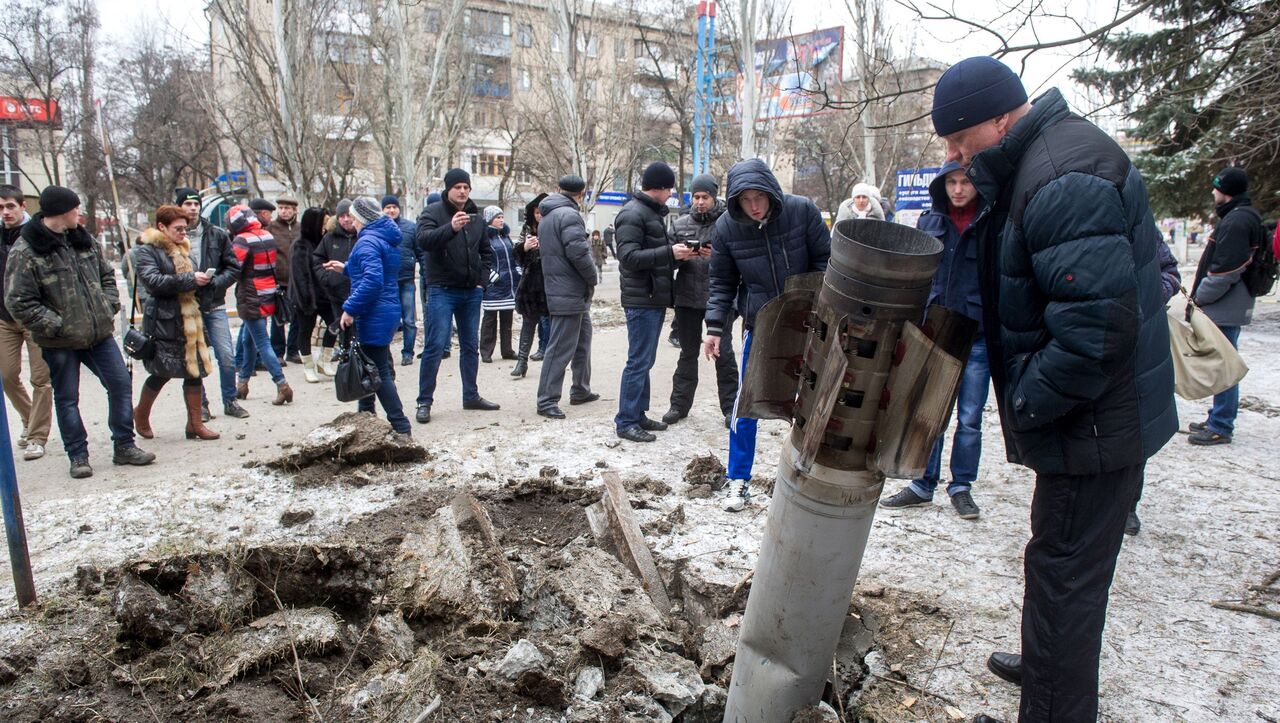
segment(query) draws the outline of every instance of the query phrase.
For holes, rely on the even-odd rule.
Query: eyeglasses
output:
[[[176,226],[169,226],[170,230],[177,234],[183,235],[187,232],[188,226]]]

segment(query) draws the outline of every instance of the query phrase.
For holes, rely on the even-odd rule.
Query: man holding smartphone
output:
[[[463,409],[495,411],[500,406],[481,397],[477,387],[479,332],[483,288],[488,282],[494,261],[484,222],[475,203],[471,199],[470,175],[463,169],[453,168],[444,175],[444,196],[437,202],[426,206],[418,219],[416,241],[427,257],[427,315],[425,321],[425,349],[420,365],[419,391],[415,418],[418,423],[428,423],[441,359],[450,339],[451,326],[456,323],[460,347],[459,366],[463,388]]]
[[[673,222],[674,243],[684,245],[696,252],[695,256],[677,263],[674,285],[675,319],[681,353],[673,377],[670,407],[661,420],[672,425],[689,414],[698,384],[698,367],[704,318],[709,294],[709,272],[711,252],[711,234],[716,222],[726,209],[724,203],[718,199],[718,180],[710,174],[701,174],[692,179],[690,211]],[[737,366],[730,335],[723,335],[720,353],[715,361],[719,406],[728,424],[738,389]]]

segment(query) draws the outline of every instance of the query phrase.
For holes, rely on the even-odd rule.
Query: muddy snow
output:
[[[718,478],[726,441],[706,366],[695,412],[647,446],[621,442],[612,434],[618,372],[625,357],[625,330],[604,323],[596,334],[595,387],[605,398],[553,423],[533,414],[533,377],[512,380],[509,363],[481,365],[481,391],[504,407],[496,414],[461,411],[456,367],[445,362],[431,424],[414,426],[415,444],[406,445],[369,419],[343,414],[328,385],[295,383],[299,401],[285,411],[251,395],[249,420],[214,420],[224,439],[211,444],[182,441],[177,397],[157,404],[158,439],[143,444],[161,456],[154,468],[110,468],[101,391],[87,378],[83,394],[98,474],[86,484],[69,482],[58,443],[44,460],[17,463],[39,605],[0,618],[0,715],[9,720],[368,720],[719,721],[768,501],[764,495],[740,514],[721,511]],[[1117,721],[1280,720],[1280,620],[1212,604],[1280,611],[1273,573],[1280,569],[1280,507],[1273,493],[1280,476],[1269,453],[1280,434],[1280,374],[1270,362],[1280,354],[1280,305],[1260,303],[1257,322],[1242,334],[1240,350],[1251,366],[1234,445],[1197,449],[1181,434],[1148,463],[1139,535],[1125,540],[1113,588],[1101,662],[1102,718]],[[994,408],[988,408],[977,500],[983,515],[972,523],[956,518],[942,494],[931,507],[878,513],[822,706],[796,720],[957,721],[981,713],[1015,719],[1018,691],[989,674],[983,662],[992,650],[1017,650],[1031,473],[1005,462]],[[635,573],[595,541],[585,510],[602,498],[604,471],[618,473],[672,604],[659,610]],[[762,422],[755,473],[758,488],[768,488],[786,425]],[[677,351],[663,343],[654,374],[653,415],[663,413]],[[1183,426],[1206,415],[1208,401],[1178,402]],[[397,380],[406,401],[416,390],[416,367]]]

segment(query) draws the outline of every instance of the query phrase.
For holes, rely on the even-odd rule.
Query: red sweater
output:
[[[948,213],[956,227],[959,234],[963,234],[967,228],[973,221],[977,212],[977,203],[971,202],[960,209],[949,203],[949,209]]]

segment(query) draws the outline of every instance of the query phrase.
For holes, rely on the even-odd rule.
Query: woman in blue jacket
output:
[[[411,435],[411,426],[403,410],[394,379],[389,345],[400,322],[401,311],[397,276],[400,266],[401,232],[395,221],[384,215],[375,198],[363,197],[353,201],[350,212],[355,222],[357,240],[346,262],[329,261],[350,279],[351,291],[344,303],[340,324],[345,329],[353,325],[361,347],[378,368],[382,383],[376,394],[394,430],[403,435]],[[359,400],[358,410],[375,413],[373,398]]]
[[[505,360],[516,359],[517,355],[512,345],[513,314],[516,306],[516,289],[520,279],[520,270],[515,261],[513,242],[501,208],[497,206],[487,206],[483,212],[487,227],[487,234],[494,258],[494,267],[490,277],[490,284],[486,287],[482,301],[483,316],[481,325],[480,356],[484,363],[492,362],[492,355],[499,338],[501,342],[501,357]]]

